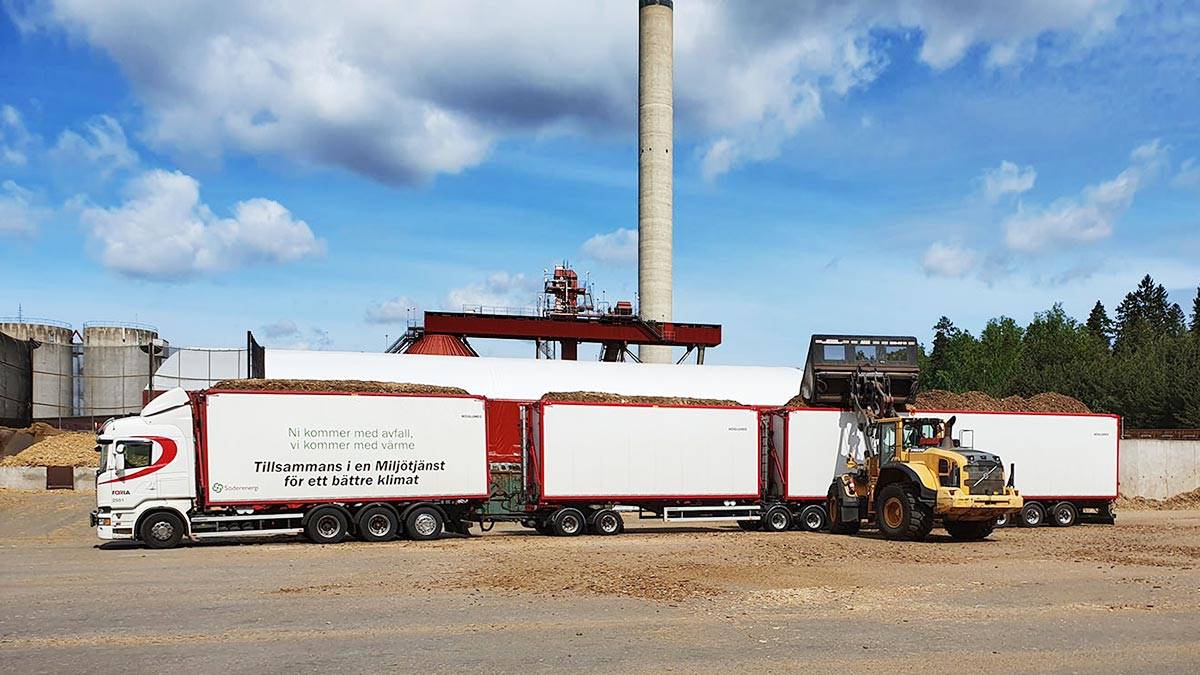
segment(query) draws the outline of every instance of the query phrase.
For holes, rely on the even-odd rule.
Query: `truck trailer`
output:
[[[97,508],[91,519],[101,539],[133,539],[155,548],[173,548],[186,537],[192,539],[301,534],[318,543],[337,543],[352,533],[367,541],[389,540],[401,532],[414,539],[432,539],[446,530],[465,531],[467,520],[488,497],[489,487],[484,399],[472,395],[218,390],[190,393],[176,388],[151,401],[140,414],[107,421],[98,433]]]
[[[976,412],[934,410],[915,413],[924,416],[942,418],[957,417],[958,442],[962,448],[982,447],[996,452],[1015,468],[1013,483],[1024,497],[1024,506],[1015,520],[1016,524],[1031,527],[1042,525],[1069,526],[1082,522],[1113,524],[1116,516],[1114,503],[1118,495],[1119,483],[1120,417],[1108,414],[1082,413]],[[998,524],[1009,525],[1013,520],[1005,518]]]

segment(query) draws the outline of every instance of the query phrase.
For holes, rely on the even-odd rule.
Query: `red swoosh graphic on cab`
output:
[[[162,448],[162,453],[159,460],[148,466],[125,476],[119,477],[100,483],[101,485],[116,482],[123,482],[132,479],[142,477],[157,471],[163,468],[175,458],[178,452],[177,445],[174,441],[166,437],[150,436],[136,437],[137,438],[142,438],[159,444]]]

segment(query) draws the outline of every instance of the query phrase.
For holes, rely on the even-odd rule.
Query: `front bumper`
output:
[[[97,537],[102,540],[129,539],[133,538],[132,527],[114,527],[113,520],[113,516],[111,512],[102,512],[95,510],[90,513],[90,526],[96,529]]]
[[[937,511],[939,515],[955,519],[968,520],[978,520],[991,519],[1006,514],[1015,514],[1021,511],[1024,504],[1022,497],[1018,494],[992,495],[971,495],[955,491],[952,493],[946,492],[938,495]]]

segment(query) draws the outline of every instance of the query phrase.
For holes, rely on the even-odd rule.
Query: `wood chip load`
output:
[[[558,402],[613,403],[655,405],[728,406],[742,406],[740,402],[724,399],[710,399],[683,397],[628,395],[624,395],[601,392],[587,391],[573,391],[571,392],[549,392],[541,397],[542,401]]]
[[[1058,413],[1091,413],[1087,406],[1075,398],[1054,392],[1040,393],[1028,398],[1013,396],[997,399],[983,392],[975,391],[956,393],[943,390],[929,390],[918,394],[914,403],[909,406],[910,410],[945,410],[987,412],[1035,412]]]
[[[221,381],[211,388],[219,390],[254,391],[336,392],[367,393],[443,394],[460,395],[469,395],[463,388],[434,385],[360,380],[317,380],[295,379],[234,379]]]

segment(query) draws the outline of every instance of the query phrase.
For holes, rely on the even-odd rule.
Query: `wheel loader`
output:
[[[953,437],[954,417],[947,420],[909,416],[903,412],[916,396],[918,382],[917,341],[912,337],[817,335],[812,338],[801,391],[808,404],[845,406],[854,411],[862,456],[848,452],[846,472],[834,478],[826,500],[832,533],[856,534],[864,522],[875,524],[886,538],[896,540],[923,540],[939,522],[955,540],[980,540],[991,534],[997,518],[1018,513],[1024,502],[1012,485],[1013,466],[1006,481],[1003,460],[993,453],[960,447]]]

